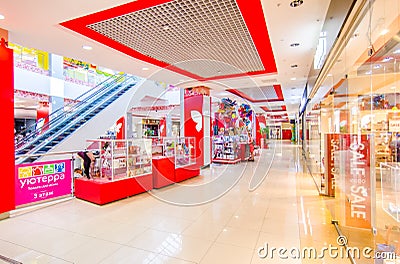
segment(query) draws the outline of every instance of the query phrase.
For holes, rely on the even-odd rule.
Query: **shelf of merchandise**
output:
[[[379,131],[375,132],[375,166],[378,171],[380,168],[380,163],[382,162],[386,163],[391,161],[390,150],[389,146],[391,141],[391,134],[392,133]]]
[[[163,156],[153,157],[153,176],[154,188],[161,188],[174,183],[183,181],[190,178],[200,175],[200,168],[196,168],[195,159],[195,138],[191,137],[181,137],[177,138],[167,137],[162,140],[164,144],[163,149],[164,151]]]
[[[92,177],[92,179],[80,178],[75,179],[75,197],[101,205],[151,190],[153,187],[152,168],[151,139],[145,139],[117,140],[101,139],[99,140],[90,140],[90,145],[87,149],[98,153],[97,159],[94,163],[96,168],[92,169],[99,172],[99,177]]]
[[[234,164],[239,162],[243,159],[240,157],[238,157],[238,146],[237,142],[238,140],[237,136],[214,136],[213,141],[213,152],[214,152],[212,161],[216,163],[230,164]]]
[[[196,142],[194,137],[178,137],[175,146],[175,182],[180,182],[200,175],[200,167],[196,163],[196,159],[195,146]]]

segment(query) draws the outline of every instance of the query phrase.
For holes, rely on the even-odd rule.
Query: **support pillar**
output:
[[[15,208],[15,161],[14,138],[14,86],[13,63],[13,50],[8,48],[5,39],[2,37],[0,45],[0,71],[2,76],[0,80],[1,87],[0,92],[0,100],[2,120],[2,149],[1,147],[2,157],[0,160],[0,166],[2,169],[2,174],[0,188],[0,218],[8,217],[8,213]]]

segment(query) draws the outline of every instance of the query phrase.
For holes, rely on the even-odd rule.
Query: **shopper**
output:
[[[250,156],[248,160],[250,161],[254,161],[254,141],[250,133],[248,133],[248,136],[249,150],[250,153],[249,154]]]
[[[93,160],[93,154],[86,150],[85,151],[79,152],[78,151],[78,156],[83,159],[84,175],[85,176],[89,179],[90,179],[90,170],[91,164]]]

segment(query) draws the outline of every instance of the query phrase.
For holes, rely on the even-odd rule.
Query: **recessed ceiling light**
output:
[[[398,49],[394,51],[393,54],[400,54],[400,49]]]
[[[5,18],[5,16],[1,14],[0,15],[0,20],[4,20]]]
[[[291,7],[297,7],[303,4],[303,0],[293,0],[290,4]]]
[[[382,66],[378,64],[379,65],[374,65],[374,67],[372,68],[376,69],[380,69]]]
[[[291,64],[291,68],[298,68],[298,65],[297,64],[293,64],[292,66]]]
[[[333,76],[332,73],[330,73],[326,76],[331,77]]]
[[[382,36],[387,34],[389,31],[388,29],[383,29],[380,34],[381,36],[382,34]]]
[[[300,45],[299,43],[293,43],[289,45],[292,47],[296,47]]]
[[[296,80],[296,77],[294,77],[289,80],[293,80],[292,81]]]
[[[142,70],[145,71],[149,70],[149,68],[145,67],[143,67]]]
[[[82,48],[86,50],[92,50],[93,48],[92,47],[87,45],[83,45]]]
[[[372,73],[372,71],[368,71],[364,73],[367,75],[371,75]]]
[[[391,89],[394,90],[396,89],[396,86],[392,86]]]

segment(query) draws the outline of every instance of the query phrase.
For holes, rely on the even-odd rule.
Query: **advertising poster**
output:
[[[51,161],[17,165],[15,171],[16,178],[15,187],[15,200],[16,206],[42,201],[59,197],[70,194],[72,194],[71,183],[72,185],[71,164],[71,160],[61,160],[57,161]]]
[[[332,134],[326,134],[325,137],[325,161],[326,159],[325,166],[325,184],[326,188],[325,195],[327,195],[333,197],[335,196],[335,192],[336,178],[338,172],[338,168],[336,167],[335,166],[335,152],[336,152],[341,149],[340,148],[339,138],[339,134],[334,134],[330,133]]]
[[[345,225],[349,227],[363,228],[367,229],[371,228],[372,203],[371,194],[371,160],[370,162],[371,155],[370,140],[369,135],[345,134],[347,135],[342,135],[341,146],[346,152],[346,156],[344,164],[345,168],[345,204]]]

